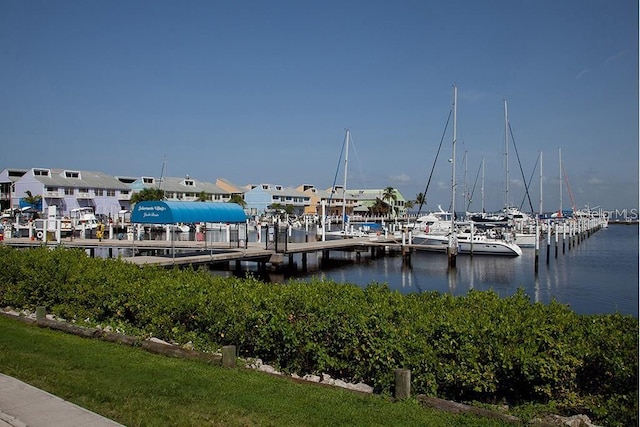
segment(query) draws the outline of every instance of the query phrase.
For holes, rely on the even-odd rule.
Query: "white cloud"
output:
[[[605,60],[605,64],[608,64],[622,57],[626,54],[626,51],[621,51],[609,57]]]
[[[591,185],[601,185],[605,182],[604,181],[596,177],[593,177],[593,176],[588,179],[588,183]]]
[[[577,80],[581,79],[586,73],[587,73],[591,71],[587,68],[586,68],[582,70],[577,74],[576,79]]]
[[[391,176],[389,178],[392,182],[403,183],[410,182],[411,179],[408,175],[404,174],[399,174],[401,175]]]

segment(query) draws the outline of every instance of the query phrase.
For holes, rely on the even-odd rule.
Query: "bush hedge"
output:
[[[389,290],[385,284],[372,283],[364,289],[355,285],[319,280],[269,284],[253,279],[213,277],[206,270],[142,268],[117,260],[88,258],[82,251],[59,248],[20,250],[2,246],[0,250],[0,305],[34,309],[44,305],[51,314],[70,320],[113,325],[128,333],[183,343],[190,341],[204,351],[228,344],[236,345],[241,355],[260,358],[287,373],[325,373],[350,381],[362,381],[373,385],[381,393],[391,392],[394,368],[411,369],[413,392],[455,400],[528,406],[541,403],[564,413],[584,413],[605,425],[636,425],[638,421],[638,319],[623,315],[578,315],[564,305],[532,303],[522,290],[505,299],[492,292],[470,291],[465,297],[433,292],[405,295]]]

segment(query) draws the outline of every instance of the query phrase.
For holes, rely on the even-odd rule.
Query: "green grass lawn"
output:
[[[453,415],[424,408],[414,400],[393,402],[381,396],[363,394],[312,384],[301,384],[288,379],[246,369],[227,369],[192,360],[183,360],[149,353],[142,349],[74,336],[25,323],[0,315],[0,372],[11,376],[128,426],[452,426],[505,426],[499,421],[468,416]]]

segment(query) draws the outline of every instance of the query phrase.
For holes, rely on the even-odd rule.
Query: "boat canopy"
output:
[[[247,217],[243,209],[240,205],[234,203],[212,202],[189,202],[167,201],[143,201],[135,204],[131,214],[131,223],[158,224],[192,223],[205,222],[242,223],[246,221]]]

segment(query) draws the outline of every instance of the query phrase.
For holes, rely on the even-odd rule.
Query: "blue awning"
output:
[[[245,222],[247,218],[243,209],[240,205],[233,203],[211,202],[188,202],[166,201],[143,201],[135,204],[131,216],[131,223],[159,224],[194,223],[203,222],[240,223]]]

